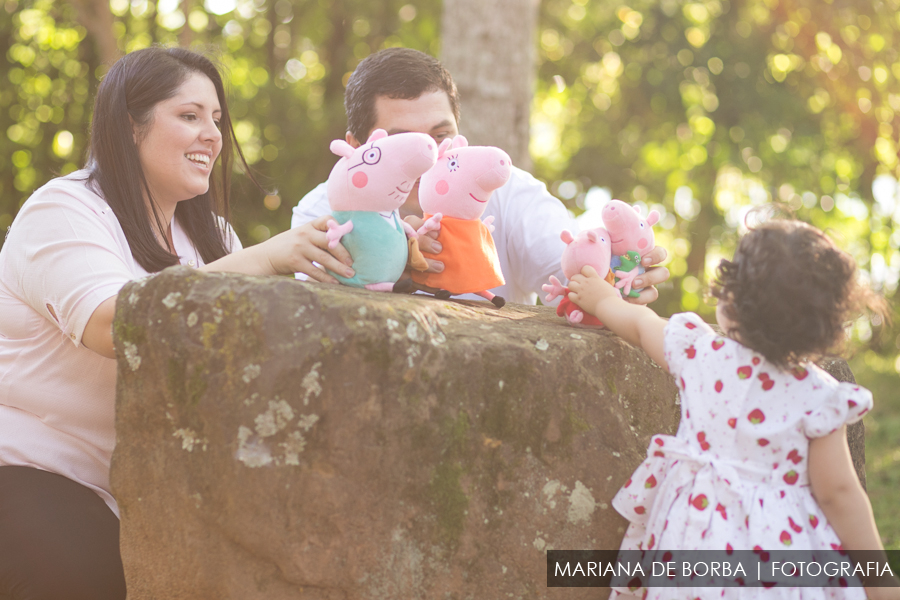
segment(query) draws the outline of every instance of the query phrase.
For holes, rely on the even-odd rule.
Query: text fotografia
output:
[[[616,587],[634,590],[644,587],[889,587],[900,585],[895,576],[900,566],[900,551],[874,552],[812,551],[790,550],[765,551],[759,548],[753,551],[590,551],[550,550],[547,554],[547,587]]]

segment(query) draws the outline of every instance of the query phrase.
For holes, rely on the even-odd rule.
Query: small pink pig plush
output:
[[[400,133],[389,137],[385,130],[376,129],[362,146],[355,148],[343,140],[334,140],[330,147],[332,152],[342,157],[333,168],[327,182],[327,193],[334,220],[329,221],[327,236],[331,248],[341,242],[353,258],[354,277],[347,278],[335,273],[330,273],[345,285],[381,291],[391,291],[395,282],[400,278],[407,264],[409,253],[407,237],[416,238],[418,234],[411,226],[400,219],[398,209],[405,202],[417,179],[435,164],[437,157],[437,144],[430,136],[420,133]]]
[[[504,284],[497,253],[491,233],[494,229],[491,216],[482,223],[481,218],[493,191],[505,184],[511,176],[511,162],[509,156],[499,148],[484,146],[469,146],[465,137],[460,135],[450,140],[444,140],[439,147],[437,164],[421,177],[418,192],[419,201],[427,222],[420,231],[437,221],[438,239],[443,247],[439,255],[423,254],[427,257],[443,262],[444,268],[441,273],[414,272],[411,277],[417,289],[433,293],[438,297],[471,293],[480,295],[501,308],[506,301],[488,290]]]
[[[603,227],[580,232],[576,237],[566,230],[561,233],[560,237],[567,245],[561,260],[561,266],[567,279],[571,279],[574,275],[579,274],[584,266],[591,266],[597,271],[598,275],[613,284],[613,277],[609,268],[611,253],[610,237]],[[558,295],[563,297],[557,308],[557,315],[566,317],[568,323],[597,326],[603,325],[595,316],[586,313],[576,304],[568,299],[568,290],[555,276],[551,276],[548,284],[543,284],[542,289],[548,294],[545,298],[545,302],[552,302]]]
[[[633,207],[619,200],[612,200],[602,208],[601,213],[604,225],[610,235],[611,249],[611,269],[616,279],[615,286],[620,289],[623,296],[637,297],[640,290],[632,289],[632,283],[637,276],[646,272],[641,264],[641,259],[655,247],[655,239],[652,226],[659,221],[660,215],[656,210],[650,211],[646,219],[641,218],[639,207]]]

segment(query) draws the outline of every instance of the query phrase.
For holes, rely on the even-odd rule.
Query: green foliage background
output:
[[[540,64],[532,117],[534,171],[577,215],[592,207],[604,193],[662,212],[657,241],[669,249],[671,278],[655,307],[664,315],[694,309],[712,320],[713,309],[702,295],[719,259],[730,255],[751,208],[777,201],[803,219],[831,232],[895,308],[900,259],[897,138],[900,127],[900,0],[542,0],[538,37]],[[248,157],[274,193],[262,198],[250,185],[238,189],[233,201],[235,227],[246,246],[289,227],[291,206],[326,177],[334,161],[327,142],[344,135],[343,87],[358,61],[376,49],[399,44],[439,55],[441,3],[436,0],[237,0],[109,0],[114,19],[111,33],[121,53],[158,43],[192,45],[214,50],[227,72],[237,134]],[[88,1],[0,0],[0,178],[0,231],[5,231],[28,194],[51,178],[83,166],[94,92],[105,68],[92,37],[78,19]],[[853,324],[852,368],[861,382],[875,392],[876,408],[866,420],[869,491],[886,547],[900,549],[900,379],[900,334],[864,317]]]

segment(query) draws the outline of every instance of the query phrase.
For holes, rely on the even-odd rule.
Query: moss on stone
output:
[[[202,363],[194,365],[189,376],[187,372],[187,363],[177,357],[169,357],[167,361],[167,367],[166,371],[169,393],[172,399],[182,406],[196,407],[207,387],[207,380],[206,365]]]
[[[430,498],[434,507],[439,530],[440,541],[451,547],[455,547],[458,543],[465,526],[466,513],[468,508],[469,500],[462,487],[461,480],[464,470],[461,464],[455,461],[446,460],[437,465],[433,472],[429,488]]]
[[[116,320],[114,324],[114,334],[117,341],[128,342],[135,345],[143,344],[146,340],[146,330],[141,326],[121,320]]]
[[[441,436],[446,440],[448,452],[455,455],[467,455],[467,449],[470,426],[470,420],[467,412],[463,410],[459,410],[456,418],[450,420],[445,426]]]
[[[608,388],[612,393],[612,394],[617,395],[618,393],[616,382],[616,374],[613,368],[609,367],[605,375],[605,382]]]
[[[202,325],[201,341],[205,349],[209,350],[213,348],[213,339],[218,330],[217,324],[213,322],[204,322]]]

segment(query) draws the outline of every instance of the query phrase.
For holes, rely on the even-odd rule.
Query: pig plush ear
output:
[[[377,129],[372,132],[366,143],[369,143],[388,136],[388,133],[383,129]]]
[[[560,239],[566,244],[570,244],[574,239],[572,233],[567,230],[563,230],[560,235]]]
[[[454,148],[458,148],[467,147],[468,145],[467,139],[461,135],[457,135],[454,139],[453,137],[452,146]]]
[[[655,210],[651,210],[646,220],[646,221],[649,226],[652,226],[658,222],[660,218],[660,213]]]
[[[330,150],[336,155],[347,158],[351,156],[355,149],[348,143],[344,140],[338,139],[331,142],[330,146]]]
[[[597,232],[593,230],[590,230],[586,232],[586,236],[589,241],[595,244],[598,240],[598,236]]]
[[[453,140],[449,139],[444,139],[441,143],[438,149],[438,159],[442,158],[445,154],[451,147]]]

